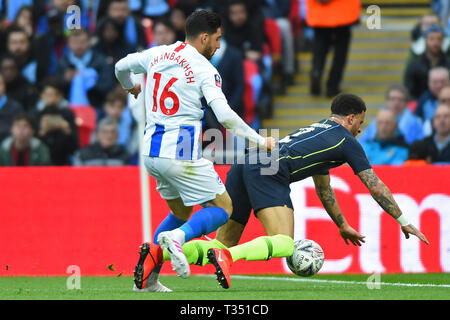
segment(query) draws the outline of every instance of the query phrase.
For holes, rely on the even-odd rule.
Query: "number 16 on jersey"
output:
[[[158,103],[159,101],[159,107],[162,113],[169,116],[176,114],[179,109],[179,104],[180,104],[178,96],[172,91],[170,89],[174,83],[179,79],[175,78],[171,78],[165,85],[163,89],[159,94],[159,100],[158,97],[158,92],[161,85],[161,79],[162,75],[159,73],[154,73],[153,78],[155,82],[153,93],[153,106],[152,111],[157,113]],[[168,108],[165,103],[168,98],[172,99],[173,103],[172,108]]]

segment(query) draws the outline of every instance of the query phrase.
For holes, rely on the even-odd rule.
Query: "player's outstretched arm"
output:
[[[244,122],[230,107],[225,99],[218,98],[210,102],[210,106],[216,117],[219,122],[228,130],[237,136],[247,139],[260,145],[266,147],[270,152],[275,146],[275,140],[271,137],[266,138],[261,136],[257,133]]]
[[[348,241],[355,245],[361,246],[361,242],[364,243],[364,237],[351,227],[347,222],[341,211],[336,198],[333,190],[330,184],[330,175],[317,175],[313,177],[315,185],[316,192],[324,207],[328,214],[334,222],[339,229],[340,234],[346,243],[348,244]]]
[[[371,195],[384,210],[386,212],[399,222],[401,226],[402,231],[407,239],[409,238],[409,234],[412,234],[416,236],[421,240],[427,244],[429,243],[425,236],[413,225],[407,222],[407,219],[403,216],[401,211],[398,205],[392,195],[390,191],[387,187],[377,176],[372,168],[361,171],[357,174],[361,180],[366,186],[368,188]]]

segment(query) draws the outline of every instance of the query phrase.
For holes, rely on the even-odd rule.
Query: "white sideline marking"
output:
[[[355,281],[335,280],[319,279],[297,278],[270,277],[253,276],[237,275],[232,275],[230,279],[238,279],[271,280],[285,281],[298,282],[326,283],[337,284],[364,285],[368,285],[366,281]],[[430,284],[408,283],[400,283],[380,282],[379,284],[382,286],[388,286],[411,287],[433,287],[446,288],[450,288],[450,284]],[[209,276],[208,274],[204,276]]]

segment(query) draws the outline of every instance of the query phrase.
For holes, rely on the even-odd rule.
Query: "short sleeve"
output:
[[[345,158],[347,162],[353,170],[356,175],[360,172],[371,168],[369,161],[362,147],[355,138],[351,137],[345,140],[347,141],[343,145],[343,153]]]
[[[223,93],[222,88],[222,79],[218,71],[214,68],[210,68],[203,76],[201,87],[202,93],[206,100],[209,106],[211,101],[219,98],[227,100]]]

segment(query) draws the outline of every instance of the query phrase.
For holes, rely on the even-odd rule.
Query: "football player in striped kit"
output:
[[[173,268],[181,278],[187,278],[190,274],[189,265],[181,248],[184,242],[214,231],[227,222],[232,212],[232,202],[222,182],[215,171],[212,162],[202,157],[200,139],[202,128],[201,122],[204,112],[201,101],[203,97],[222,125],[234,134],[247,139],[270,150],[275,146],[275,140],[271,137],[264,138],[251,129],[229,106],[221,88],[221,78],[217,70],[209,61],[220,46],[221,30],[220,16],[210,10],[199,10],[190,15],[186,22],[186,41],[166,46],[157,46],[141,52],[130,54],[116,63],[115,70],[116,76],[123,88],[136,97],[141,91],[140,84],[131,82],[130,73],[147,73],[147,80],[145,90],[146,123],[143,144],[144,163],[148,172],[156,179],[158,192],[166,200],[171,211],[155,231],[154,242],[160,246],[145,243],[141,246],[140,257],[135,270],[135,291],[170,291],[158,281],[159,267],[155,268],[150,276],[146,263],[151,263],[152,259],[146,259],[147,255],[156,256],[162,254],[161,247],[170,253]],[[193,206],[198,204],[204,207],[191,216]]]

